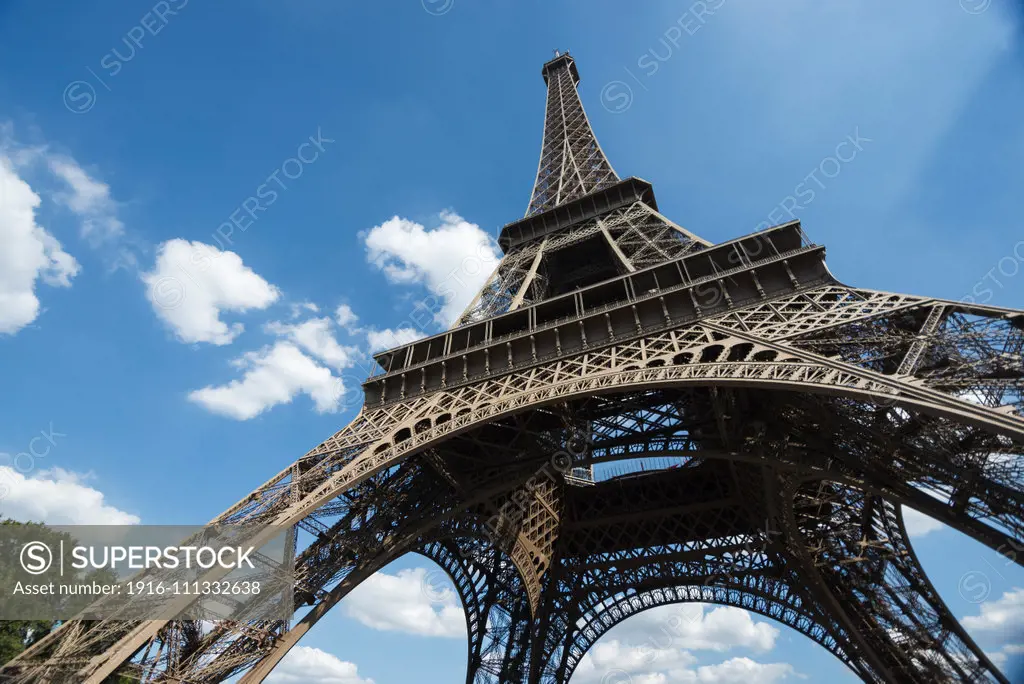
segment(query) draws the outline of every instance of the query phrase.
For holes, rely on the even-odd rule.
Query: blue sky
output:
[[[488,237],[525,210],[539,153],[544,95],[540,67],[555,48],[572,50],[582,75],[581,94],[598,137],[620,176],[637,175],[654,183],[662,213],[709,240],[727,239],[797,215],[811,238],[827,246],[829,267],[844,283],[1024,308],[1024,171],[1024,53],[1020,15],[1011,0],[906,0],[901,3],[732,0],[632,3],[473,3],[462,0],[356,4],[326,0],[69,4],[58,12],[27,0],[0,1],[0,5],[0,251],[0,472],[6,479],[0,513],[57,522],[204,523],[345,423],[354,414],[371,347],[438,330],[451,310],[469,299],[495,253]],[[289,665],[299,682],[461,682],[466,661],[460,609],[446,593],[421,590],[438,579],[428,562],[404,558],[323,621]],[[801,636],[744,613],[707,611],[686,615],[686,629],[652,662],[634,663],[630,654],[667,618],[651,613],[632,619],[601,641],[574,681],[585,684],[618,667],[636,682],[852,680],[843,667]],[[941,593],[984,647],[1013,666],[1022,662],[1011,632],[1024,629],[1024,572],[954,532],[918,518],[914,544]],[[432,316],[413,313],[455,266],[466,273],[455,299]]]

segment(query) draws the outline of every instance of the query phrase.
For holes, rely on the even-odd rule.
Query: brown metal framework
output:
[[[618,178],[598,145],[578,97],[576,65],[567,53],[543,65],[548,94],[540,167],[526,217],[502,230],[503,261],[459,321],[447,332],[376,355],[382,369],[365,383],[366,404],[353,421],[219,516],[215,522],[295,526],[310,539],[295,561],[297,615],[292,623],[68,621],[1,671],[12,682],[100,682],[115,673],[155,682],[217,682],[241,672],[244,684],[259,683],[316,622],[362,580],[407,552],[423,553],[449,573],[465,607],[469,639],[467,683],[566,682],[591,644],[616,623],[649,607],[689,600],[739,606],[786,624],[821,644],[867,682],[1008,681],[959,624],[926,578],[908,540],[900,507],[911,506],[999,551],[1024,544],[1024,312],[848,287],[828,273],[822,248],[807,241],[797,221],[713,246],[660,215],[649,183]],[[609,463],[619,464],[616,477],[592,477]],[[672,468],[636,467],[671,460]]]

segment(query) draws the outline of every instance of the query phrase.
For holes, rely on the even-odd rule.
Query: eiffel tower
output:
[[[15,682],[100,682],[114,674],[160,682],[217,682],[240,673],[242,684],[260,683],[310,628],[364,579],[409,552],[423,554],[448,572],[466,611],[469,683],[567,683],[588,649],[615,624],[648,608],[687,601],[736,606],[783,623],[823,646],[866,682],[1008,682],[964,630],[925,576],[907,536],[902,510],[911,506],[1024,565],[1024,433],[1024,311],[849,287],[826,269],[823,247],[809,241],[798,220],[714,245],[659,214],[652,185],[638,177],[619,178],[597,142],[578,95],[579,74],[572,56],[558,53],[541,69],[548,93],[539,169],[525,217],[503,227],[499,241],[505,256],[470,306],[448,331],[375,355],[381,369],[364,383],[365,405],[352,422],[280,472],[213,521],[295,526],[313,538],[294,558],[296,614],[292,621],[220,622],[211,628],[192,621],[69,621],[10,663],[2,674]]]

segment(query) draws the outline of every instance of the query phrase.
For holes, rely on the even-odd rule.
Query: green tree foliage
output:
[[[40,541],[55,550],[60,548],[62,541],[66,549],[72,548],[77,542],[66,532],[59,532],[39,523],[26,523],[5,519],[0,522],[0,586],[7,588],[14,587],[17,578],[24,579],[24,573],[20,572],[20,553],[23,546],[30,541]],[[4,664],[50,632],[60,622],[56,620],[38,619],[0,621],[0,665]],[[2,595],[0,599],[1,614],[12,615],[20,614],[55,615],[63,613],[69,597],[49,596]],[[69,570],[60,580],[66,583],[88,582],[113,583],[116,579],[116,574],[109,570],[85,572],[77,570]],[[52,579],[45,573],[37,579],[41,583]],[[120,684],[120,680],[110,680],[116,684]]]
[[[28,620],[24,621],[0,621],[0,665],[7,662],[48,633],[55,625],[55,621],[39,620]]]

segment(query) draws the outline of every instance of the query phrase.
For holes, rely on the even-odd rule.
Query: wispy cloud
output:
[[[104,242],[121,236],[124,232],[124,225],[117,216],[118,208],[117,203],[112,199],[109,185],[91,176],[72,158],[60,156],[50,156],[47,161],[50,170],[67,185],[68,191],[57,194],[57,199],[82,219],[81,228],[81,236],[95,243]]]

